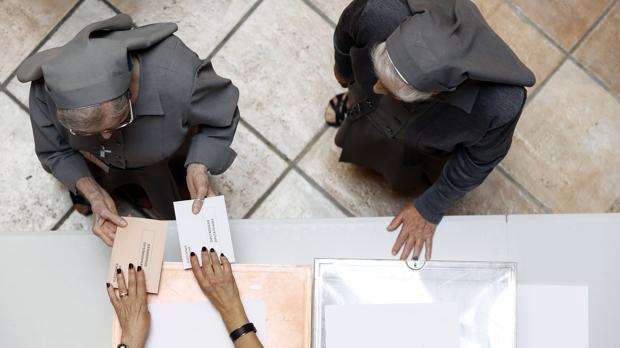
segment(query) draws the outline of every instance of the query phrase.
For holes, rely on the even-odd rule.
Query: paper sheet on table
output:
[[[192,213],[193,200],[182,201],[174,202],[175,215],[183,264],[185,269],[191,268],[189,257],[192,251],[199,255],[202,247],[213,248],[219,253],[224,253],[231,262],[235,262],[235,258],[230,231],[224,196],[205,198],[201,212],[196,215]]]
[[[588,288],[584,286],[554,286],[520,285],[517,292],[517,343],[519,348],[559,347],[566,348],[587,348],[589,344]]]
[[[352,305],[325,305],[326,336],[326,348],[335,348],[352,347],[359,348],[396,347],[411,347],[413,342],[415,347],[434,348],[459,348],[459,320],[458,305],[449,303],[426,303],[424,304],[374,304]]]
[[[227,331],[219,314],[209,302],[202,301],[198,302],[169,304],[150,304],[149,308],[151,315],[151,324],[150,333],[145,348],[168,348],[172,347],[195,348],[234,348]],[[265,342],[266,322],[266,311],[264,302],[259,300],[243,300],[244,306],[249,319],[257,329],[257,334],[261,342]]]

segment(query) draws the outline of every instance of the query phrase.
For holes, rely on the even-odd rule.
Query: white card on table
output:
[[[185,269],[191,268],[190,259],[190,254],[193,250],[200,257],[201,247],[214,248],[218,253],[224,253],[230,262],[235,262],[235,258],[224,196],[205,198],[201,212],[195,215],[192,211],[193,200],[182,201],[174,202],[175,215],[183,265]]]
[[[517,343],[520,348],[555,347],[570,348],[589,348],[589,323],[588,286],[557,286],[535,285],[519,285],[517,292]]]
[[[150,331],[145,348],[168,348],[172,347],[195,348],[233,348],[233,344],[219,313],[209,302],[203,301],[202,302],[163,304],[149,304],[149,309],[151,316],[151,324]],[[259,339],[265,343],[266,321],[266,312],[265,303],[260,300],[242,300],[245,310],[250,321],[255,325]]]
[[[371,304],[349,305],[325,305],[326,336],[326,348],[332,348],[353,347],[358,348],[398,347],[449,348],[459,348],[459,338],[460,338],[458,305],[451,303],[424,303],[422,304]]]

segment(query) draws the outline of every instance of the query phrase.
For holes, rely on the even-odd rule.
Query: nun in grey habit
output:
[[[76,204],[84,213],[92,209],[96,219],[92,230],[111,246],[117,226],[123,226],[127,223],[119,217],[111,193],[118,189],[135,188],[125,192],[144,192],[155,213],[162,219],[174,219],[173,200],[195,198],[194,213],[198,213],[206,196],[214,195],[208,174],[221,174],[231,165],[237,154],[230,148],[240,116],[237,106],[239,91],[230,81],[217,75],[209,61],[202,60],[173,34],[178,27],[171,23],[154,24],[135,28],[129,15],[121,14],[110,19],[90,24],[82,30],[66,45],[38,53],[26,60],[17,71],[17,78],[23,82],[32,81],[30,91],[30,112],[36,153],[42,165],[69,189]]]
[[[334,35],[336,79],[349,91],[333,98],[326,112],[326,122],[339,128],[334,142],[342,149],[340,160],[370,168],[382,174],[395,190],[418,194],[416,201],[403,208],[387,228],[392,231],[403,225],[391,252],[395,255],[402,249],[401,258],[407,258],[411,252],[416,259],[426,244],[426,259],[431,257],[433,235],[446,210],[458,199],[481,184],[506,155],[510,147],[513,134],[526,98],[525,86],[532,86],[535,81],[534,75],[518,58],[502,39],[490,28],[475,5],[468,0],[355,0],[342,13]]]

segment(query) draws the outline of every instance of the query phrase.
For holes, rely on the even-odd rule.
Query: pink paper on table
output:
[[[259,300],[264,303],[266,311],[266,341],[262,343],[269,348],[311,348],[311,307],[312,285],[312,268],[307,266],[249,265],[233,264],[233,270],[241,296],[243,300]],[[183,270],[183,263],[164,263],[162,271],[159,291],[158,295],[148,294],[148,304],[167,304],[194,303],[208,300],[202,292],[195,279],[191,270]],[[112,346],[115,347],[120,343],[121,329],[115,314],[113,320],[113,335]],[[208,342],[201,345],[206,348],[217,348],[208,346]]]

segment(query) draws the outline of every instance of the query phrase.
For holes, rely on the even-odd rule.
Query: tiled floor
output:
[[[33,151],[32,135],[27,113],[28,87],[14,79],[15,68],[32,52],[62,44],[87,23],[125,11],[139,24],[170,20],[179,24],[179,36],[202,57],[212,58],[217,71],[235,82],[241,91],[240,107],[243,119],[232,147],[240,154],[229,171],[213,179],[215,188],[226,196],[230,215],[234,217],[273,218],[364,216],[391,215],[412,198],[391,191],[375,173],[337,161],[340,151],[333,143],[335,131],[323,125],[322,114],[325,103],[339,89],[332,76],[332,35],[334,26],[349,0],[133,0],[53,0],[32,2],[0,1],[0,31],[3,43],[0,60],[0,122],[5,135],[0,139],[0,189],[3,194],[0,218],[0,231],[65,229],[70,230],[88,230],[91,222],[71,209],[67,193],[60,184],[41,168]],[[516,132],[511,153],[480,187],[455,204],[449,214],[485,214],[620,211],[620,40],[620,0],[579,1],[527,0],[475,0],[492,27],[505,39],[537,75],[538,84],[529,90],[529,100]],[[142,214],[123,203],[124,211],[137,215]]]

